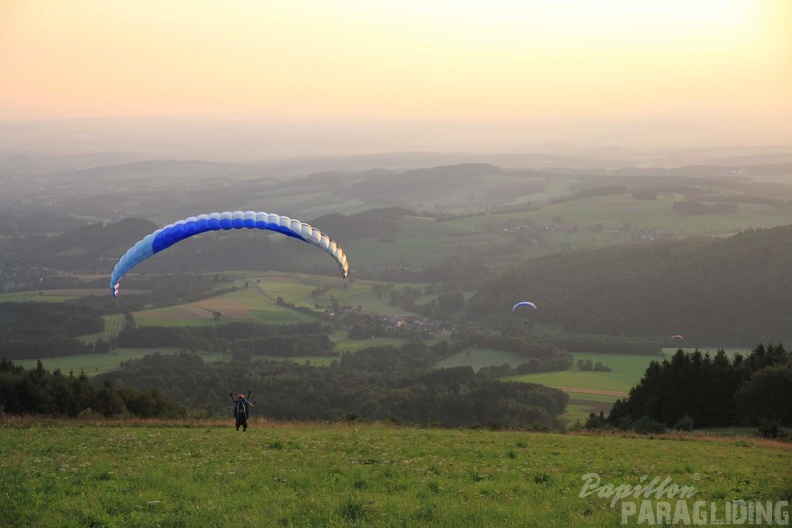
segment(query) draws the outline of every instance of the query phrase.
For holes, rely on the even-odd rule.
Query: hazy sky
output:
[[[485,121],[557,120],[584,121],[680,122],[699,119],[762,130],[762,141],[788,139],[792,124],[792,0],[148,0],[0,0],[0,121],[60,117],[106,117],[174,115],[231,116],[244,119],[415,119]]]

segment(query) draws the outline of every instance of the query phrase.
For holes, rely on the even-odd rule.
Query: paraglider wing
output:
[[[514,305],[513,310],[514,312],[518,307],[523,306],[529,306],[535,309],[537,309],[536,305],[534,303],[526,301],[522,301],[524,302],[518,302],[518,303]]]
[[[685,338],[681,335],[677,335],[679,334],[671,336],[671,339],[679,339],[681,340]]]
[[[237,229],[254,229],[275,231],[319,247],[331,255],[337,262],[343,278],[348,277],[348,265],[346,256],[343,251],[330,237],[307,224],[291,218],[270,213],[247,211],[228,212],[203,214],[178,221],[148,235],[131,247],[115,266],[110,278],[110,290],[115,298],[118,292],[120,279],[133,267],[152,256],[191,236],[209,231]]]

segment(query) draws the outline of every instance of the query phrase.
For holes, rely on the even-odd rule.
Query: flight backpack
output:
[[[248,409],[246,404],[245,406],[244,400],[240,399],[241,400],[235,400],[234,414],[235,418],[248,418]],[[241,415],[238,413],[242,413]]]

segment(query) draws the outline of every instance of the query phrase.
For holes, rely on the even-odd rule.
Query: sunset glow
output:
[[[513,119],[540,116],[617,116],[724,112],[762,116],[792,109],[792,3],[783,0],[607,1],[401,1],[200,1],[12,0],[0,6],[0,119],[19,119],[49,117],[120,116],[175,114],[230,114],[259,117],[371,117]]]

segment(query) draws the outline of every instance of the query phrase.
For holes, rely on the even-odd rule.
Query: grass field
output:
[[[221,314],[220,322],[254,320],[265,323],[282,324],[316,320],[335,299],[340,306],[349,306],[367,313],[382,315],[400,315],[405,313],[404,309],[389,304],[390,296],[388,292],[378,294],[372,290],[372,286],[386,284],[381,282],[366,280],[347,281],[334,277],[294,273],[270,272],[266,273],[238,272],[228,272],[228,274],[239,278],[240,285],[247,281],[249,286],[234,292],[200,301],[174,306],[139,311],[133,313],[137,325],[182,326],[197,324],[214,324],[214,312]],[[314,310],[316,315],[307,314],[276,304],[277,297],[282,297],[286,302]],[[313,297],[312,292],[320,288],[326,288],[322,294]],[[427,302],[435,296],[424,296],[418,302]],[[394,283],[393,287],[402,290],[406,285]],[[423,284],[409,284],[413,288],[423,288]]]
[[[41,359],[42,365],[49,370],[59,369],[65,373],[71,372],[78,374],[83,370],[88,376],[92,376],[118,369],[121,362],[131,359],[137,359],[149,354],[173,354],[178,352],[178,348],[170,347],[159,347],[157,348],[115,348],[111,354],[89,354]],[[406,341],[402,339],[390,338],[376,338],[369,340],[351,340],[344,337],[336,348],[339,353],[354,352],[367,347],[389,345],[400,346]],[[255,355],[254,359],[258,360],[279,361],[289,360],[301,364],[308,362],[315,366],[328,366],[334,360],[340,360],[339,356],[298,356],[292,357]],[[205,362],[233,361],[231,354],[214,352],[197,352]],[[35,368],[38,359],[13,359],[14,364],[27,368]],[[426,340],[428,346],[436,341]],[[336,340],[335,335],[330,338]]]
[[[722,518],[726,500],[789,501],[792,497],[792,454],[791,445],[730,438],[721,439],[691,435],[644,437],[567,435],[477,430],[438,430],[379,425],[271,424],[254,421],[246,433],[236,432],[230,422],[80,422],[5,419],[0,426],[0,518],[4,526],[112,527],[339,526],[367,526],[488,527],[493,526],[604,527],[621,526],[621,512],[625,502],[582,492],[595,473],[604,485],[638,485],[641,479],[668,478],[676,485],[695,488],[687,507],[692,510],[694,501],[713,502]],[[653,511],[663,501],[647,499]],[[636,525],[637,516],[631,516],[627,524]]]
[[[48,302],[57,303],[78,298],[81,296],[73,295],[68,295],[56,290],[42,290],[38,291],[27,291],[21,292],[0,294],[0,302]]]
[[[616,400],[625,396],[632,386],[639,382],[650,362],[664,359],[659,357],[616,354],[579,353],[573,353],[573,368],[569,370],[505,377],[505,381],[520,381],[541,384],[562,389],[570,396],[570,401],[562,418],[567,423],[584,422],[590,412],[609,412],[611,406]],[[508,364],[513,367],[525,362],[525,358],[513,353],[480,348],[473,348],[451,356],[438,363],[438,367],[450,367],[468,365],[477,370],[485,366]],[[579,371],[576,365],[578,360],[590,360],[594,365],[598,362],[611,368],[612,372]],[[670,355],[677,349],[668,349]]]
[[[289,361],[300,364],[309,364],[315,366],[329,366],[333,360],[340,360],[335,356],[293,356],[289,357],[281,356],[271,356],[257,355],[252,358],[256,361]],[[201,357],[205,362],[233,361],[231,354],[213,353],[202,353]]]
[[[566,371],[549,372],[509,377],[505,379],[539,383],[554,387],[575,388],[626,393],[639,381],[651,361],[663,360],[662,358],[651,356],[643,356],[620,354],[573,353],[573,368]],[[590,360],[594,363],[601,362],[612,369],[612,372],[579,371],[576,366],[577,360]]]
[[[759,204],[739,204],[737,213],[725,215],[680,215],[673,208],[675,201],[688,199],[682,195],[660,195],[657,200],[637,200],[629,194],[584,198],[546,206],[536,210],[486,214],[464,217],[440,223],[447,224],[448,234],[454,227],[460,236],[442,235],[429,231],[428,238],[410,239],[412,231],[404,229],[404,236],[398,236],[392,244],[384,246],[373,241],[352,241],[346,249],[350,257],[359,253],[361,262],[367,266],[385,265],[381,259],[386,250],[398,258],[409,258],[412,265],[426,265],[458,254],[463,247],[466,252],[491,256],[486,260],[497,267],[505,257],[509,262],[516,257],[530,258],[565,249],[597,248],[629,242],[637,230],[656,228],[676,237],[694,235],[715,235],[726,236],[748,228],[767,228],[792,223],[792,211]],[[541,239],[537,245],[510,246],[517,235],[502,232],[508,226],[522,225],[533,222],[540,227]],[[607,229],[618,229],[617,233],[593,232],[588,228],[600,223]],[[579,228],[576,232],[564,233],[561,226],[575,226]],[[428,245],[433,249],[423,254],[420,249]],[[525,199],[535,200],[536,196]],[[558,228],[551,231],[550,226]]]
[[[590,413],[594,412],[595,414],[599,412],[599,407],[583,402],[585,401],[571,400],[567,406],[566,410],[561,417],[567,424],[585,424],[586,421]],[[607,411],[604,412],[607,416]]]
[[[35,290],[11,293],[0,294],[0,302],[61,302],[89,296],[105,296],[109,295],[109,290],[105,289],[91,288],[72,288],[68,289]],[[127,293],[133,293],[138,292],[141,290],[126,290]]]
[[[365,348],[390,345],[395,347],[399,347],[405,343],[405,339],[382,337],[376,337],[369,339],[351,339],[341,334],[334,334],[329,337],[337,344],[335,350],[342,353],[349,352],[356,352]],[[423,341],[428,347],[436,342],[436,340],[428,339]]]
[[[131,359],[137,359],[149,354],[159,353],[164,354],[173,354],[179,350],[175,348],[161,347],[162,348],[130,349],[118,348],[108,354],[89,354],[41,359],[42,365],[49,370],[59,369],[64,373],[72,372],[76,375],[84,371],[88,377],[115,370],[119,367],[121,362]],[[39,360],[31,359],[14,359],[14,364],[27,368],[34,368]]]
[[[483,367],[490,366],[499,366],[504,364],[508,364],[513,367],[526,362],[526,358],[511,352],[482,348],[474,347],[446,358],[439,362],[436,367],[447,368],[461,366],[470,366],[476,371]]]
[[[98,333],[82,336],[79,339],[84,342],[89,343],[94,343],[100,339],[106,342],[108,342],[119,335],[125,324],[125,318],[123,314],[115,314],[102,316],[104,321],[104,330]]]
[[[618,354],[602,354],[575,352],[573,356],[573,367],[565,371],[558,371],[506,377],[504,380],[522,381],[564,388],[567,392],[575,393],[574,388],[584,389],[588,391],[598,391],[620,393],[625,393],[640,380],[649,364],[653,360],[663,360],[659,357]],[[485,366],[508,364],[514,367],[525,362],[525,358],[513,353],[480,348],[472,348],[469,350],[458,353],[445,359],[438,364],[439,367],[447,367],[468,365],[477,370]],[[613,372],[580,371],[576,365],[578,360],[589,360],[594,364],[599,362],[611,368]],[[595,399],[590,396],[597,396],[597,401],[616,401],[618,395],[594,394],[586,393],[586,399]]]

